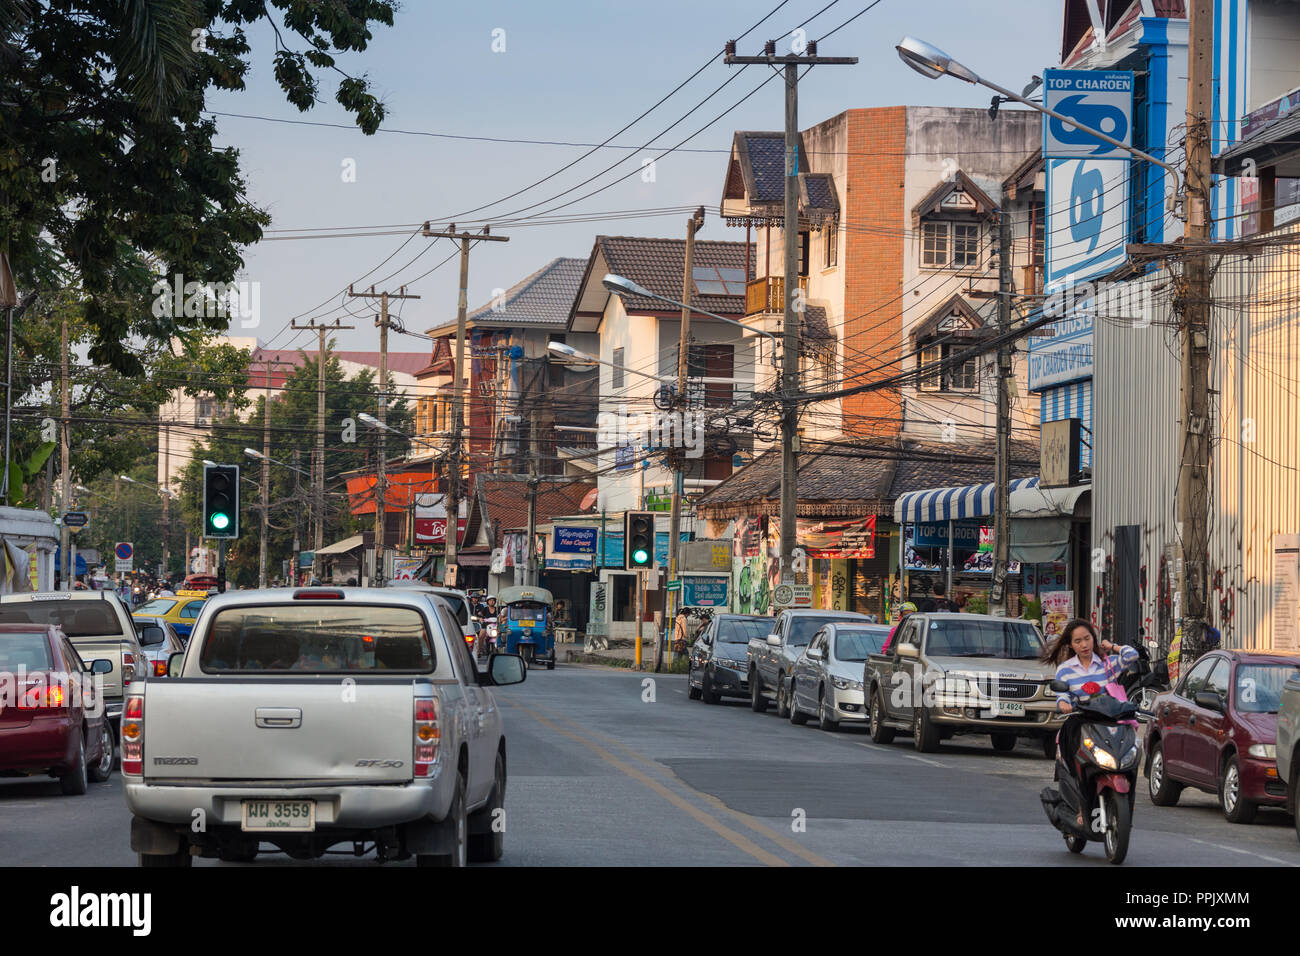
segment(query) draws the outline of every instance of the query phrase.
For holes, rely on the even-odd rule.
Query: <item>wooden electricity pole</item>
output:
[[[1188,82],[1186,125],[1186,212],[1182,326],[1182,448],[1177,490],[1177,517],[1182,555],[1180,589],[1183,599],[1181,659],[1189,663],[1203,652],[1206,621],[1210,506],[1209,331],[1211,284],[1207,245],[1211,234],[1211,132],[1209,122],[1212,114],[1214,71],[1213,55],[1214,0],[1193,0],[1189,3]]]
[[[355,292],[350,285],[347,294],[352,297],[379,298],[381,305],[381,311],[374,321],[380,332],[380,351],[378,416],[379,425],[377,437],[378,444],[375,492],[374,553],[374,574],[369,586],[382,586],[387,500],[386,475],[386,414],[388,401],[387,388],[387,335],[390,325],[388,305],[390,299],[419,299],[421,296],[405,293],[405,286],[400,287],[399,293],[375,292],[373,285],[367,292]]]
[[[800,339],[804,301],[798,286],[798,208],[799,136],[797,115],[799,68],[817,65],[853,65],[859,61],[856,57],[818,57],[816,41],[808,42],[804,53],[776,56],[775,41],[768,41],[762,56],[737,56],[735,41],[728,41],[723,62],[729,64],[783,65],[785,85],[785,179],[783,228],[785,252],[781,400],[782,461],[780,491],[780,582],[792,584],[794,580],[792,553],[796,543],[796,476],[798,456],[796,395],[799,389],[800,361]]]
[[[314,320],[304,324],[291,323],[293,329],[311,329],[318,333],[318,380],[316,448],[312,463],[313,501],[315,512],[314,547],[317,552],[324,546],[325,506],[325,439],[326,417],[326,387],[327,333],[353,329],[356,327],[341,324],[341,319],[336,319],[333,324],[317,324]],[[313,569],[319,573],[319,562],[314,558]]]
[[[485,225],[480,233],[474,235],[468,231],[456,232],[454,223],[449,224],[447,231],[433,232],[426,221],[421,234],[429,238],[447,238],[460,241],[460,272],[457,314],[456,354],[453,377],[452,429],[448,486],[445,498],[447,517],[444,582],[458,587],[457,578],[461,465],[461,439],[463,424],[463,383],[467,318],[467,292],[470,244],[482,241],[508,242],[508,237],[490,235],[490,225]]]

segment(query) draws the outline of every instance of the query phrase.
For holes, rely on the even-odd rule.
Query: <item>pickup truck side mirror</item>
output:
[[[919,658],[919,651],[916,645],[909,643],[903,643],[898,646],[897,653],[899,657],[908,658]]]
[[[180,676],[182,663],[184,656],[184,652],[175,652],[168,656],[167,667],[167,676],[170,678],[176,678]]]
[[[824,658],[824,655],[822,651],[818,649],[813,649],[807,652],[810,659],[820,660]]]
[[[105,659],[96,659],[89,662],[85,662],[85,668],[87,672],[95,674],[106,674],[111,673],[113,666],[111,660]]]
[[[495,686],[504,686],[522,683],[526,678],[527,672],[522,657],[516,654],[495,653],[491,655],[486,675],[490,678],[490,683]]]
[[[766,643],[770,646],[779,647],[781,643],[780,636],[774,633],[768,635],[766,638]]]

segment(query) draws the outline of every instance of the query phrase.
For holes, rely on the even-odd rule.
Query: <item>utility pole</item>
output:
[[[1013,386],[1011,343],[1006,340],[997,350],[997,397],[994,544],[994,564],[989,606],[990,614],[1005,616],[1005,582],[1009,559],[1010,430],[1011,426],[1010,393]],[[999,292],[998,309],[999,331],[1004,334],[1010,329],[1012,312],[1012,264],[1013,236],[1010,200],[1004,189],[999,218]]]
[[[460,272],[457,315],[456,357],[453,375],[453,387],[451,451],[450,473],[446,497],[447,527],[445,550],[445,580],[455,581],[457,576],[461,466],[461,437],[463,425],[463,382],[467,317],[467,294],[470,242],[486,241],[507,242],[509,237],[490,235],[490,225],[485,224],[480,234],[472,234],[466,230],[457,235],[454,222],[444,232],[433,232],[426,221],[421,234],[429,238],[460,239]]]
[[[690,331],[693,258],[696,231],[704,225],[704,209],[701,205],[688,221],[685,254],[679,351],[677,393],[674,404],[683,417],[678,435],[684,435],[686,431],[685,417],[689,412],[689,398],[687,391],[689,364]],[[673,490],[671,500],[668,559],[668,581],[678,580],[680,575],[680,523],[684,478],[684,450],[674,448],[671,452],[675,463]],[[668,591],[669,600],[665,609],[665,622],[672,622],[682,591]],[[660,662],[656,653],[656,670]]]
[[[1186,132],[1186,222],[1182,320],[1182,452],[1177,494],[1177,517],[1181,553],[1179,590],[1183,598],[1181,653],[1183,671],[1203,652],[1206,621],[1210,467],[1209,374],[1209,321],[1211,281],[1206,243],[1210,238],[1211,140],[1209,121],[1212,111],[1214,3],[1210,0],[1193,0],[1188,5],[1189,24]]]
[[[250,363],[263,365],[265,387],[261,487],[261,504],[258,587],[264,589],[268,586],[267,574],[269,519],[270,463],[270,444],[271,372],[273,367],[289,364],[276,359],[263,358]],[[219,546],[219,565],[224,566],[224,551],[225,539],[221,539]]]
[[[170,456],[169,452],[170,440],[170,427],[162,428],[163,434],[163,473],[165,485],[161,494],[162,500],[162,547],[163,579],[170,575],[170,555],[169,546],[170,524]],[[159,416],[160,426],[162,425],[160,408]]]
[[[403,285],[397,293],[382,292],[376,293],[373,286],[366,292],[357,293],[349,286],[348,295],[352,297],[379,298],[381,305],[381,314],[374,320],[380,331],[380,355],[378,419],[381,425],[377,430],[377,468],[375,490],[375,519],[374,523],[375,555],[374,577],[369,586],[376,587],[382,585],[387,501],[386,473],[386,414],[388,401],[387,388],[387,335],[390,325],[388,305],[390,299],[417,299],[421,296],[406,293]]]
[[[341,319],[336,319],[333,324],[318,324],[314,320],[304,324],[290,323],[293,329],[311,329],[318,333],[318,380],[316,448],[312,463],[313,497],[315,512],[314,547],[317,552],[324,546],[325,506],[325,438],[326,416],[326,380],[325,371],[327,356],[327,333],[355,329],[355,326],[341,325]]]
[[[76,569],[70,566],[70,531],[61,516],[68,511],[71,498],[71,482],[69,457],[70,447],[69,329],[66,310],[61,321],[61,426],[60,430],[61,458],[61,475],[62,489],[60,499],[60,526],[61,530],[60,553],[64,590],[71,591]]]
[[[853,65],[859,61],[856,57],[818,57],[816,41],[808,41],[804,53],[777,56],[774,41],[767,41],[762,56],[737,56],[735,41],[727,41],[724,60],[728,64],[757,64],[772,67],[784,65],[785,105],[785,178],[783,231],[785,249],[782,371],[780,383],[782,454],[780,508],[780,583],[794,583],[792,553],[796,543],[796,516],[797,500],[796,477],[798,456],[797,407],[793,399],[799,388],[800,340],[804,304],[798,285],[798,215],[799,135],[797,117],[799,68],[820,65]]]

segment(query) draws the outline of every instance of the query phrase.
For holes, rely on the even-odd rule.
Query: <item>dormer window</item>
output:
[[[973,394],[978,388],[979,356],[972,355],[962,361],[954,363],[956,357],[972,350],[985,335],[982,317],[959,295],[955,295],[923,320],[911,335],[918,352],[919,390],[928,392]]]
[[[980,263],[980,227],[978,223],[962,222],[946,220],[929,220],[922,223],[922,265],[927,268],[941,269],[946,268],[956,269],[977,268]]]
[[[983,249],[986,223],[991,223],[997,209],[991,198],[967,175],[958,170],[939,183],[912,211],[913,226],[919,233],[921,267],[928,269],[972,270],[980,268],[985,260]]]

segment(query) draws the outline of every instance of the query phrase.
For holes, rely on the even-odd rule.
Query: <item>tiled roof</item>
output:
[[[582,280],[587,261],[583,258],[560,257],[550,261],[540,269],[514,285],[503,294],[469,313],[468,320],[480,326],[508,326],[531,325],[564,326]]]
[[[736,134],[738,142],[747,152],[754,179],[754,192],[749,198],[751,203],[780,202],[784,200],[785,149],[784,132],[743,132]]]
[[[271,367],[270,384],[272,388],[282,387],[295,369],[315,360],[318,352],[293,349],[269,350],[260,348],[253,351],[250,364],[249,385],[253,388],[264,388],[267,382],[262,362],[283,363]],[[388,370],[414,376],[428,364],[428,354],[423,352],[389,352],[387,358]],[[378,369],[380,353],[376,351],[348,351],[332,350],[329,354],[342,361]]]
[[[515,475],[479,474],[476,478],[480,497],[484,505],[492,533],[491,547],[501,547],[503,532],[508,529],[526,528],[528,524],[528,507],[527,476]],[[552,484],[544,479],[538,488],[536,508],[536,521],[539,525],[549,522],[556,516],[576,514],[583,498],[596,487],[594,481],[574,481],[563,484]]]
[[[598,236],[596,242],[610,271],[631,280],[660,295],[680,301],[685,263],[685,239],[643,238],[638,237]],[[694,250],[693,266],[736,269],[744,271],[747,265],[746,244],[742,242],[696,240]],[[743,315],[745,310],[745,295],[693,295],[691,304],[704,310],[726,315]],[[625,307],[630,311],[664,311],[673,308],[660,301],[634,296],[624,296]],[[598,283],[604,277],[592,275],[586,281]],[[749,262],[754,262],[755,251],[750,247]]]
[[[994,481],[994,443],[956,444],[904,439],[898,444],[879,443],[877,454],[845,448],[802,454],[796,482],[801,513],[815,514],[828,507],[837,512],[853,509],[857,502],[864,513],[892,514],[893,501],[907,492]],[[697,511],[716,517],[748,505],[751,514],[776,513],[780,494],[780,454],[776,449],[765,453],[696,500]],[[1012,479],[1038,474],[1038,447],[1034,442],[1012,441]]]

